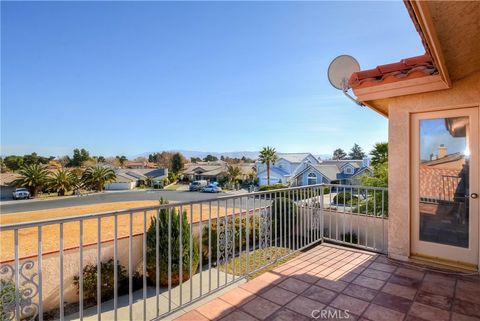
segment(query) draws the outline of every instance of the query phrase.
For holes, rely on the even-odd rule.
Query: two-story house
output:
[[[372,175],[368,157],[362,160],[325,160],[318,163],[306,164],[303,169],[294,175],[290,185],[300,186],[324,183],[338,184],[355,185],[359,184],[359,178],[363,175]]]
[[[320,162],[317,158],[310,153],[277,153],[278,161],[270,165],[270,184],[275,184],[280,183],[290,185],[293,177],[299,172],[306,168],[310,164],[319,164]],[[261,186],[268,184],[267,171],[267,165],[257,161],[256,164],[256,168],[258,183]]]

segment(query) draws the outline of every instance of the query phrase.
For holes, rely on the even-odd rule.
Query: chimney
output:
[[[442,158],[446,156],[447,154],[447,146],[446,148],[444,144],[441,144],[438,148],[438,158]]]
[[[369,167],[370,165],[370,159],[368,157],[364,157],[362,160],[362,167]]]

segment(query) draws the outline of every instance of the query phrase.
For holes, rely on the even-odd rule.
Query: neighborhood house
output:
[[[164,168],[149,169],[144,168],[140,169],[116,169],[115,171],[116,177],[115,181],[106,184],[105,189],[108,190],[130,190],[140,186],[149,186],[155,188],[162,188],[164,179],[168,177],[168,169]]]
[[[368,157],[362,160],[319,160],[310,153],[277,153],[278,159],[276,163],[270,165],[270,184],[284,184],[292,186],[301,186],[318,184],[323,183],[343,184],[354,185],[359,183],[358,178],[362,175],[372,175]],[[261,162],[257,162],[257,177],[260,186],[268,185],[268,181],[266,164],[262,164]]]
[[[220,181],[226,177],[228,173],[228,164],[223,161],[217,161],[213,162],[206,162],[190,163],[186,164],[184,169],[183,174],[189,181],[202,180],[213,182]],[[241,172],[239,179],[244,180],[249,179],[252,174],[255,170],[255,163],[238,163],[240,164],[231,165],[240,168]]]

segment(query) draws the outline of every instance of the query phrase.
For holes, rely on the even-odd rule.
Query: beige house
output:
[[[217,161],[215,162],[206,162],[190,163],[186,164],[182,173],[184,175],[191,181],[196,180],[219,181],[226,177],[228,172],[228,164],[222,161]],[[235,167],[239,167],[241,171],[240,179],[243,180],[249,179],[249,178],[255,170],[255,163],[240,163],[238,164],[234,164]]]
[[[406,1],[405,5],[422,40],[426,53],[421,56],[405,59],[400,62],[381,66],[374,69],[357,72],[351,75],[349,84],[359,101],[389,119],[389,212],[388,254],[393,258],[404,260],[414,260],[457,267],[470,270],[478,270],[479,266],[479,128],[480,76],[480,2],[442,2]]]

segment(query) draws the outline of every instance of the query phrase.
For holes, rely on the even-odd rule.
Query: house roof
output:
[[[337,174],[339,170],[336,164],[308,164],[303,170],[296,173],[294,177],[297,177],[301,175],[312,168],[328,179],[329,181],[337,179],[336,178],[336,174]]]
[[[478,18],[480,14],[480,1],[439,1],[403,0],[413,23],[422,41],[426,54],[421,56],[407,58],[398,63],[383,65],[371,70],[366,70],[355,73],[349,78],[349,83],[358,101],[370,107],[381,114],[388,117],[390,107],[388,98],[424,93],[452,88],[452,80],[458,80],[480,71],[480,43]]]
[[[9,185],[14,181],[20,177],[20,174],[14,173],[0,173],[0,185],[4,186],[5,185]]]
[[[115,182],[119,183],[128,182],[133,182],[137,181],[137,178],[134,177],[124,173],[117,173],[116,176]]]
[[[279,159],[284,159],[292,163],[299,163],[303,161],[306,158],[311,155],[314,156],[310,153],[277,153],[278,160]]]
[[[347,163],[355,168],[359,168],[362,166],[363,162],[362,160],[325,160],[321,162],[321,164],[330,165],[336,165],[339,170],[345,166]]]
[[[447,163],[456,161],[460,160],[464,158],[464,154],[459,152],[455,153],[449,154],[441,158],[433,159],[435,160],[430,160],[422,162],[422,165],[426,165],[429,166]]]
[[[271,166],[270,171],[278,174],[282,176],[289,176],[290,174],[284,170],[280,168],[276,167],[272,167]],[[258,173],[258,175],[262,175],[261,174],[266,172],[266,168],[264,169]]]
[[[401,81],[409,79],[413,79],[428,76],[436,73],[437,71],[433,64],[432,60],[428,54],[403,59],[399,62],[382,65],[380,65],[373,69],[365,70],[353,73],[349,80],[350,87],[354,89],[368,87]]]
[[[117,169],[115,172],[117,176],[120,175],[124,177],[129,177],[138,180],[143,180],[147,178],[162,178],[166,176],[165,172],[166,173],[164,168],[159,168],[155,169]]]

